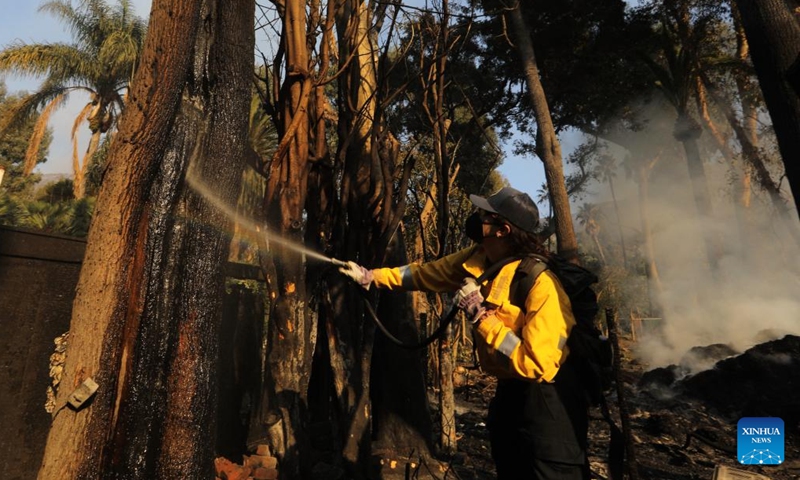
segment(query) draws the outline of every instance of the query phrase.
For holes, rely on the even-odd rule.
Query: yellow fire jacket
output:
[[[477,349],[480,362],[485,371],[500,378],[520,378],[550,383],[569,354],[566,340],[575,322],[569,299],[555,275],[547,270],[538,276],[525,301],[525,313],[510,301],[511,280],[520,261],[515,261],[504,266],[492,281],[484,282],[481,291],[488,309],[494,309],[494,313],[484,318],[476,328]],[[413,264],[395,268],[379,268],[373,270],[375,286],[392,290],[422,290],[436,292],[457,291],[466,276],[479,277],[489,265],[482,247],[478,245],[460,251],[433,262],[422,264]]]

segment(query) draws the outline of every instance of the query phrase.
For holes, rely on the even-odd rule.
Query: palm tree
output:
[[[251,168],[245,168],[242,174],[242,184],[237,203],[237,213],[248,219],[261,219],[260,205],[263,201],[265,186],[265,175],[269,168],[271,159],[278,146],[277,132],[270,116],[264,108],[265,103],[259,93],[252,96],[250,107],[248,139],[250,148],[246,157]],[[233,262],[250,263],[256,261],[254,248],[257,251],[257,242],[253,237],[254,232],[237,220],[234,224],[234,233],[231,243],[231,250],[228,258]],[[261,77],[264,72],[260,71],[256,73]]]
[[[0,195],[0,225],[7,226],[14,226],[18,225],[25,212],[24,211],[24,207],[21,200],[11,195]]]
[[[74,40],[72,44],[58,43],[28,44],[17,42],[0,51],[0,72],[46,77],[38,90],[22,98],[0,125],[0,134],[37,114],[41,114],[31,137],[26,155],[25,173],[29,174],[33,169],[41,140],[52,112],[64,104],[74,91],[88,92],[89,101],[77,116],[72,131],[75,198],[83,198],[85,170],[104,134],[111,132],[124,105],[125,92],[141,55],[147,22],[135,16],[130,0],[119,0],[117,5],[111,6],[102,0],[86,0],[74,9],[69,0],[53,0],[43,4],[39,10],[60,18],[69,26]],[[77,129],[84,122],[88,123],[92,135],[82,161],[77,156]]]
[[[68,202],[64,202],[52,204],[42,201],[33,201],[22,204],[21,218],[19,220],[19,226],[21,226],[52,233],[66,233],[69,229],[72,213],[71,206]]]
[[[713,34],[719,23],[720,14],[710,6],[695,0],[671,0],[663,2],[655,2],[642,8],[642,11],[653,11],[653,23],[658,26],[656,38],[660,44],[652,55],[642,55],[665,99],[672,105],[677,116],[673,132],[674,138],[683,144],[694,198],[701,221],[706,222],[712,218],[712,208],[708,186],[698,141],[703,130],[691,105],[697,98],[697,88],[700,72],[713,62],[718,53]],[[720,240],[712,231],[704,232],[706,249],[711,272],[716,275],[721,251]]]

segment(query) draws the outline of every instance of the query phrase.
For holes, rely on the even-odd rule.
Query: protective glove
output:
[[[346,266],[340,267],[339,271],[346,276],[350,278],[357,284],[366,290],[369,290],[374,278],[372,271],[363,267],[352,261],[348,261]]]
[[[456,293],[454,299],[454,303],[458,308],[462,310],[473,325],[477,324],[483,316],[486,311],[483,305],[484,299],[480,291],[480,285],[478,285],[475,278],[467,277],[462,284],[462,286]]]

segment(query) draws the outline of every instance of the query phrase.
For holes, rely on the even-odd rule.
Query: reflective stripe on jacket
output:
[[[548,269],[538,276],[525,301],[525,313],[518,307],[511,304],[511,282],[519,261],[514,261],[504,266],[492,281],[483,283],[481,290],[488,308],[495,309],[494,314],[484,318],[476,329],[477,349],[480,362],[485,371],[500,378],[523,378],[538,381],[551,382],[568,355],[566,340],[575,322],[568,298],[557,278]],[[392,290],[423,290],[435,292],[457,291],[466,276],[479,277],[488,266],[483,247],[473,246],[433,262],[422,264],[413,264],[395,268],[381,268],[373,270],[375,286]]]

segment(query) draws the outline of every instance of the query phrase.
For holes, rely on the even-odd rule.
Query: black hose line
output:
[[[394,336],[379,319],[375,310],[365,289],[360,289],[370,316],[376,325],[391,342],[402,348],[413,350],[423,348],[431,344],[443,334],[448,326],[452,323],[458,311],[457,305],[452,305],[449,312],[436,330],[428,337],[417,343],[406,343]],[[511,256],[503,259],[493,264],[476,279],[477,284],[480,285],[485,281],[496,275],[502,267],[512,262],[523,258],[518,256]]]

